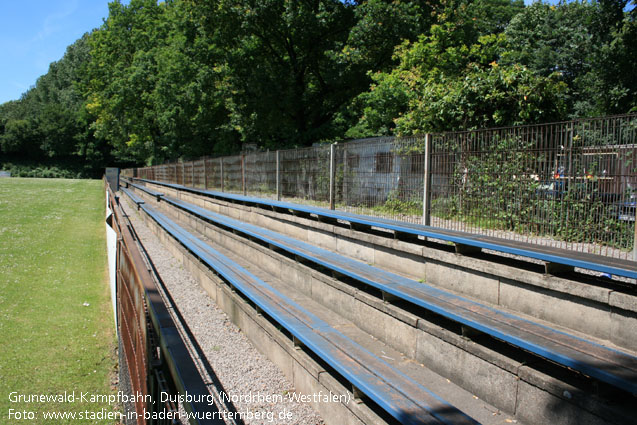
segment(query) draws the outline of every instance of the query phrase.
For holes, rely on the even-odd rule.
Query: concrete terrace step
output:
[[[409,377],[399,371],[361,346],[297,303],[205,243],[162,214],[147,206],[142,206],[143,210],[184,246],[233,285],[267,314],[283,326],[302,343],[310,348],[332,367],[401,423],[409,424],[432,423],[462,423],[471,424],[476,422]]]
[[[173,188],[212,197],[238,202],[258,205],[263,207],[315,215],[320,218],[345,221],[361,226],[381,228],[408,235],[429,237],[452,242],[462,247],[474,247],[478,249],[486,249],[540,260],[549,263],[582,268],[637,280],[637,268],[634,261],[623,260],[592,254],[575,252],[554,248],[466,233],[410,223],[331,210],[323,208],[266,199],[193,188],[181,185],[142,179],[136,179],[140,181]]]
[[[354,323],[336,314],[328,308],[300,292],[294,284],[271,274],[263,268],[261,262],[254,262],[251,256],[246,257],[232,251],[212,241],[205,239],[208,244],[280,292],[285,294],[294,301],[326,322],[333,328],[385,361],[396,369],[420,383],[425,383],[428,388],[445,400],[464,411],[470,416],[484,424],[507,424],[514,419],[445,378],[414,361],[398,351],[357,327]]]
[[[346,258],[350,255],[368,265],[373,263],[399,271],[406,267],[411,270],[410,277],[429,276],[428,270],[423,274],[423,263],[432,261],[453,266],[456,259],[461,259],[464,266],[477,266],[487,271],[494,268],[489,258],[473,259],[451,253],[435,244],[429,246],[394,240],[386,236],[363,233],[334,224],[318,222],[310,217],[294,216],[243,204],[223,201],[166,187],[166,196],[156,205],[162,211],[223,247],[236,254],[235,260],[245,256],[244,266],[254,272],[261,268],[325,307],[336,317],[336,322],[320,317],[358,342],[363,343],[349,330],[356,327],[376,340],[377,346],[390,348],[402,353],[411,363],[424,364],[435,373],[454,383],[521,421],[537,424],[551,422],[575,424],[586,423],[622,424],[635,414],[631,395],[564,368],[559,368],[552,363],[496,340],[460,330],[459,325],[440,321],[423,310],[412,310],[403,302],[395,302],[388,292],[384,301],[380,290],[365,290],[370,286],[329,274],[329,270],[312,264],[303,258],[241,231],[203,219],[169,203],[166,198],[175,196],[220,213],[224,217],[232,217],[275,232],[310,242],[310,246],[319,245]],[[576,277],[551,277],[545,281],[570,283]],[[511,280],[520,275],[514,264],[506,266]],[[387,350],[363,344],[366,348],[382,357]],[[400,269],[393,268],[390,257],[392,249],[396,254]],[[532,321],[554,327],[551,323],[526,315]],[[538,274],[531,279],[542,280],[541,271],[521,272]],[[342,319],[352,322],[353,326],[339,327]],[[581,340],[589,340],[589,333],[580,331]],[[402,262],[404,253],[412,257]],[[298,302],[298,294],[288,292]],[[287,295],[288,289],[276,287]],[[448,279],[456,279],[457,275],[449,274]],[[278,353],[267,353],[277,359]],[[369,258],[369,250],[377,253]],[[285,362],[282,367],[288,370]]]
[[[404,300],[475,329],[612,385],[616,386],[630,393],[637,393],[637,357],[629,353],[605,347],[601,345],[502,311],[484,305],[413,280],[373,267],[361,262],[347,259],[342,256],[267,230],[216,214],[202,208],[165,196],[164,201],[207,220],[261,240],[276,247],[374,287],[386,293]]]

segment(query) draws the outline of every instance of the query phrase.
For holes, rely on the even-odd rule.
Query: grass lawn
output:
[[[115,394],[110,382],[116,363],[114,349],[116,342],[108,283],[104,217],[104,193],[102,180],[76,180],[0,178],[0,423],[93,423],[114,424],[115,420],[100,420],[44,419],[44,412],[98,412],[102,409],[112,412],[116,406],[106,402],[96,403],[79,401],[80,394],[103,395]],[[38,401],[30,403],[10,401],[10,395],[57,395],[75,392],[76,402]],[[17,420],[9,415],[9,410],[34,412],[36,420]]]

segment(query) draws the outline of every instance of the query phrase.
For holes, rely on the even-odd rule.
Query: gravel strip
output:
[[[140,218],[137,210],[122,202],[141,241],[151,258],[172,297],[222,385],[226,394],[234,398],[233,403],[245,424],[302,424],[306,425],[323,424],[321,417],[308,405],[292,401],[288,396],[294,393],[293,386],[276,366],[256,349],[238,327],[231,322],[226,315],[197,283],[183,266],[164,246]],[[205,382],[211,382],[210,378],[205,376]],[[120,199],[128,199],[124,196]]]

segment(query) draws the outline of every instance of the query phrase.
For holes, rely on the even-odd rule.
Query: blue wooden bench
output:
[[[444,424],[476,424],[477,422],[432,392],[333,328],[327,323],[208,245],[162,214],[143,204],[141,208],[159,225],[188,250],[262,310],[346,379],[356,388],[372,400],[400,423],[407,424],[439,423]]]
[[[154,191],[142,185],[135,184],[131,183],[129,183],[129,187],[132,187],[144,192],[156,198],[158,202],[163,195],[164,197],[164,194],[160,192]]]
[[[637,359],[634,355],[604,346],[534,322],[422,283],[395,274],[317,247],[260,227],[238,221],[183,201],[164,196],[163,201],[216,225],[251,237],[289,253],[378,289],[383,293],[411,303],[446,318],[506,342],[510,344],[619,388],[633,394],[637,394]]]
[[[175,189],[222,200],[242,203],[294,214],[316,215],[319,219],[338,220],[349,223],[358,228],[379,228],[391,231],[398,235],[407,235],[413,237],[421,236],[451,242],[455,244],[459,252],[463,252],[467,246],[478,250],[485,249],[544,261],[549,265],[561,265],[571,267],[576,267],[622,277],[637,279],[637,262],[607,257],[588,253],[584,253],[514,241],[489,237],[485,236],[386,219],[361,215],[298,204],[273,200],[199,189],[175,184],[149,180],[138,179],[138,180]],[[553,269],[547,266],[547,271]]]
[[[136,204],[138,209],[140,208],[141,204],[145,204],[145,201],[140,198],[133,193],[129,190],[125,188],[120,188],[120,190],[124,193]]]

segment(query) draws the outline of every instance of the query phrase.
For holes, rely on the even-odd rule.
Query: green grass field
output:
[[[16,397],[27,395],[56,395],[75,392],[75,396],[116,394],[110,384],[116,362],[114,350],[116,342],[108,283],[104,219],[104,184],[97,180],[28,179],[2,178],[0,182],[0,424],[23,423],[93,423],[114,424],[114,420],[44,419],[44,412],[86,412],[82,415],[92,417],[102,409],[112,412],[115,407],[107,402],[95,403],[78,400],[71,402],[48,401],[28,403],[15,401]],[[33,412],[36,419],[17,420],[16,415],[9,416],[11,408],[15,412]]]

